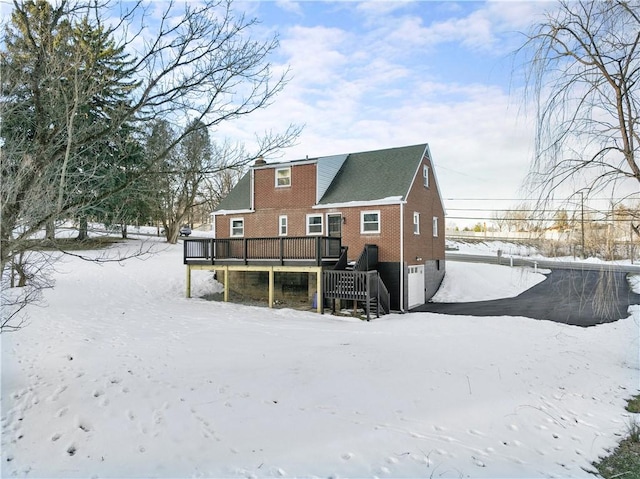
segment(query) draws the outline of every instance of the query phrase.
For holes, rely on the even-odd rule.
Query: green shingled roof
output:
[[[405,199],[427,146],[426,144],[349,154],[318,204],[323,205],[361,201],[373,201],[393,197],[399,197]],[[228,211],[247,210],[251,208],[251,173],[248,172],[219,204],[215,211]]]
[[[350,154],[331,185],[318,204],[325,204],[343,203],[355,201],[370,201],[393,197],[400,197],[405,200],[411,183],[421,161],[427,145],[423,144],[411,146]]]
[[[225,211],[234,210],[247,210],[251,208],[251,172],[249,171],[242,177],[236,185],[219,204],[215,211],[227,210]]]

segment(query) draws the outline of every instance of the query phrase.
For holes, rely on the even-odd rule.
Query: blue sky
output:
[[[285,151],[282,159],[287,160],[392,147],[428,142],[436,165],[440,187],[451,217],[459,215],[454,209],[467,205],[477,207],[478,201],[459,201],[463,198],[480,199],[515,199],[507,202],[490,202],[494,208],[514,207],[532,155],[534,133],[532,119],[523,103],[522,74],[514,64],[513,52],[524,40],[523,33],[553,3],[517,1],[504,2],[449,2],[425,1],[405,2],[251,1],[235,3],[235,9],[260,20],[258,34],[279,33],[280,48],[273,61],[278,68],[290,68],[290,81],[273,105],[242,122],[222,126],[217,133],[241,139],[250,143],[253,132],[268,129],[283,129],[290,123],[305,124],[297,145]],[[465,221],[450,219],[462,226]]]
[[[539,1],[335,1],[234,1],[234,10],[260,22],[250,33],[259,41],[277,33],[281,45],[271,59],[276,74],[288,68],[290,81],[271,106],[240,120],[221,124],[211,136],[218,141],[229,139],[245,143],[250,152],[256,135],[266,131],[284,131],[289,124],[305,125],[296,145],[286,150],[280,158],[266,158],[271,161],[296,159],[403,146],[427,142],[430,146],[450,223],[466,224],[454,218],[463,214],[455,209],[463,206],[504,208],[515,207],[532,156],[534,133],[532,111],[523,104],[521,73],[514,65],[513,53],[524,41],[523,33],[554,3]],[[167,7],[165,0],[151,2],[159,11]],[[7,14],[11,6],[2,1],[2,8]]]

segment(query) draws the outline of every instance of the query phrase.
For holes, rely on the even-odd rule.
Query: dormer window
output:
[[[277,168],[275,176],[276,180],[275,184],[276,188],[289,187],[291,186],[291,167],[287,167],[285,168]]]

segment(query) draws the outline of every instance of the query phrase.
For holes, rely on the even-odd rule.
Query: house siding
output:
[[[431,260],[426,262],[425,263],[425,291],[426,301],[432,298],[438,290],[441,284],[445,274],[445,260]]]
[[[366,244],[376,244],[378,248],[378,255],[379,261],[400,261],[400,246],[398,242],[400,209],[400,205],[383,205],[373,206],[361,207],[336,208],[313,210],[317,212],[321,212],[325,215],[333,213],[341,213],[343,218],[342,233],[342,244],[348,246],[348,260],[353,261],[358,259]],[[380,211],[380,233],[362,234],[361,229],[361,211]]]
[[[310,206],[315,204],[316,180],[316,164],[293,165],[291,167],[291,186],[275,188],[275,174],[276,168],[260,168],[254,170],[254,207],[256,211],[281,210],[286,210],[290,208],[295,208],[304,205]]]
[[[425,268],[425,300],[429,299],[434,295],[443,279],[445,271],[445,236],[444,211],[437,183],[433,174],[433,166],[426,154],[420,165],[416,176],[407,197],[407,203],[404,210],[404,258],[407,265],[418,265],[423,264]],[[420,213],[420,234],[414,234],[414,213]],[[422,174],[424,165],[428,167],[429,179],[429,187],[425,188]],[[438,237],[433,236],[433,217],[437,218]]]
[[[252,206],[254,210],[237,213],[227,210],[215,216],[215,235],[219,238],[230,237],[230,220],[237,218],[244,218],[244,238],[279,237],[279,217],[286,214],[288,227],[287,236],[307,236],[307,214],[323,215],[323,237],[328,235],[327,214],[342,214],[342,244],[348,247],[348,261],[356,261],[367,243],[378,245],[379,271],[391,295],[391,309],[398,310],[407,306],[407,266],[425,265],[425,300],[429,299],[437,290],[445,274],[445,236],[444,211],[432,163],[426,153],[420,162],[414,159],[417,170],[406,195],[406,204],[391,204],[375,205],[375,200],[366,200],[367,206],[340,206],[336,207],[317,205],[318,187],[328,188],[330,174],[341,174],[335,171],[340,159],[326,164],[332,167],[329,173],[323,172],[318,163],[310,161],[253,168]],[[380,211],[380,233],[362,234],[361,229],[361,211]],[[275,169],[291,166],[291,185],[286,187],[276,187]],[[420,214],[420,234],[414,234],[413,223],[415,212]],[[423,167],[428,166],[429,180],[427,189],[423,182]],[[433,217],[438,217],[438,236],[433,236]],[[406,291],[400,291],[403,284]]]

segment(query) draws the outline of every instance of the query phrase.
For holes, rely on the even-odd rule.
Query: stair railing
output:
[[[333,299],[350,300],[364,303],[367,320],[371,320],[371,309],[375,307],[376,316],[379,317],[381,310],[387,314],[389,311],[389,294],[387,289],[376,270],[369,271],[335,270],[331,270],[323,272],[323,290],[325,299]]]
[[[379,274],[378,275],[378,289],[379,303],[383,310],[385,314],[390,314],[390,295],[387,288]]]
[[[374,244],[365,244],[364,248],[353,268],[354,270],[365,271],[375,270],[377,268],[378,260],[378,246]]]

